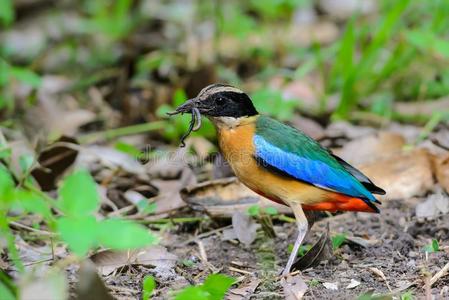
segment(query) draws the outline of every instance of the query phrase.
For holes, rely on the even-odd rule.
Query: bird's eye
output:
[[[220,105],[224,104],[225,100],[223,97],[219,97],[216,99],[216,103]]]

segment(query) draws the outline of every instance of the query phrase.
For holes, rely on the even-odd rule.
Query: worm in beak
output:
[[[191,113],[192,117],[190,122],[188,131],[181,137],[181,147],[185,147],[185,139],[189,136],[192,131],[196,131],[199,130],[202,124],[201,119],[201,115],[199,110],[196,106],[194,100],[195,99],[191,99],[182,104],[173,112],[166,113],[170,116],[172,116],[178,114]]]

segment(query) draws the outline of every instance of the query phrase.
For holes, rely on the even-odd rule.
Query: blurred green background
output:
[[[100,247],[121,250],[156,243],[157,239],[152,231],[162,232],[174,224],[170,216],[152,222],[141,222],[158,209],[154,199],[159,192],[149,179],[143,182],[123,171],[121,165],[115,168],[89,163],[90,173],[85,170],[70,172],[77,153],[101,143],[103,147],[91,151],[106,157],[111,149],[126,153],[134,167],[136,158],[147,161],[178,146],[180,137],[188,130],[190,116],[168,118],[166,113],[196,94],[206,85],[217,82],[233,84],[248,92],[259,111],[295,125],[306,119],[321,131],[332,122],[346,121],[383,128],[398,122],[422,126],[416,144],[425,139],[440,122],[449,121],[449,0],[412,1],[408,0],[253,0],[246,1],[154,0],[0,0],[0,250],[7,249],[11,273],[18,271],[22,277],[28,270],[17,246],[21,231],[19,220],[29,220],[28,231],[41,233],[38,237],[22,234],[26,240],[40,246],[68,245],[69,250],[59,262],[63,266],[71,263],[72,255],[82,258]],[[133,206],[139,219],[135,222],[126,221],[128,211],[114,215],[102,208],[98,188],[110,188],[111,180],[124,178],[131,186],[145,184],[148,192]],[[70,150],[68,162],[51,178],[49,188],[35,182],[36,177],[47,175],[47,163],[68,158],[60,153],[63,146]],[[0,293],[14,300],[21,291],[7,274],[0,270]],[[214,146],[203,138],[192,143],[195,155],[212,163]],[[214,127],[205,119],[202,128],[193,134],[214,141]],[[188,173],[194,180],[205,181],[213,168],[211,163],[195,174]],[[47,153],[41,149],[62,135],[73,137],[58,140],[63,143]],[[154,279],[148,277],[142,287],[150,294],[155,285]],[[211,277],[213,281],[224,283],[223,293],[233,281]],[[189,210],[186,222],[204,222],[204,217],[192,217]],[[174,179],[165,188],[178,193]],[[120,200],[123,192],[131,187],[121,188],[116,195]],[[46,171],[36,175],[32,172],[42,167]],[[56,279],[65,281],[65,276],[56,275]],[[66,169],[70,175],[60,180]],[[58,262],[53,252],[50,261]],[[63,284],[56,280],[57,291]]]
[[[393,1],[267,0],[235,1],[216,1],[98,0],[94,1],[2,0],[0,4],[0,21],[2,28],[0,35],[0,112],[3,126],[12,126],[34,105],[39,102],[40,95],[54,92],[60,95],[70,95],[77,106],[92,110],[92,88],[100,94],[103,103],[119,114],[113,123],[108,117],[98,115],[96,126],[108,128],[157,120],[175,105],[196,94],[204,86],[213,82],[224,82],[237,85],[251,94],[259,110],[282,120],[289,120],[297,111],[325,123],[339,118],[383,125],[395,120],[424,124],[431,119],[447,119],[448,103],[443,101],[449,91],[449,72],[447,68],[449,55],[449,2],[442,0],[420,1],[398,0]],[[170,122],[165,128],[165,138],[175,140],[185,129],[188,119]],[[212,137],[210,124],[201,133]],[[434,103],[423,107],[414,102]]]

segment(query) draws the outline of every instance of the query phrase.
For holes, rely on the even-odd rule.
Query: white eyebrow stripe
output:
[[[205,88],[199,93],[198,98],[201,100],[203,100],[207,98],[211,95],[217,93],[223,92],[227,92],[244,93],[244,92],[237,88],[230,86],[219,86],[215,87],[207,87]]]

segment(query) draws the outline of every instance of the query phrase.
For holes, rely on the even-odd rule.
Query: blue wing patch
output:
[[[313,159],[283,150],[273,145],[267,141],[261,136],[256,134],[253,139],[255,147],[255,158],[264,165],[267,165],[288,174],[296,179],[309,183],[318,187],[334,191],[354,197],[367,199],[371,201],[376,201],[373,195],[352,175],[343,168],[339,169],[329,165],[322,161]]]

